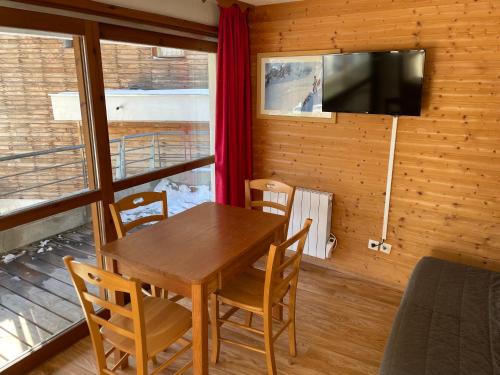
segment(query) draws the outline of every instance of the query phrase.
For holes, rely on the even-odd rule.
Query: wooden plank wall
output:
[[[82,144],[81,127],[78,121],[53,121],[50,93],[78,90],[73,48],[64,48],[60,39],[0,34],[0,156],[5,156],[66,146]],[[208,88],[208,62],[206,53],[186,51],[184,57],[163,59],[153,59],[150,47],[103,42],[102,50],[106,89]],[[82,164],[75,165],[0,180],[0,194],[32,186],[70,178],[82,174]],[[35,161],[31,158],[10,162],[0,162],[0,177],[73,161],[81,161],[81,150],[40,157]],[[168,130],[174,129],[183,130],[197,128],[204,125],[187,123],[166,123],[159,123],[114,123],[110,123],[110,138],[120,137],[126,134],[138,133],[145,129]],[[83,189],[83,178],[78,178],[54,185],[50,185],[37,189],[24,191],[6,198],[42,199],[56,198],[63,194]],[[208,123],[204,126],[208,131]]]
[[[0,155],[5,156],[77,144],[81,143],[79,122],[61,122],[52,120],[52,114],[49,93],[68,91],[77,91],[75,64],[73,48],[62,48],[62,41],[45,38],[32,38],[28,36],[18,36],[3,34],[0,38]],[[81,172],[81,165],[55,169],[48,173],[22,175],[4,180],[0,180],[0,192],[6,193],[36,184],[43,184],[56,179],[66,179],[74,176],[77,169]],[[41,157],[36,160],[29,158],[11,162],[2,162],[0,166],[0,176],[4,176],[62,163],[82,159],[79,151]],[[50,196],[56,197],[71,189],[82,189],[83,179],[77,179],[45,188],[50,192]],[[26,198],[42,198],[40,192],[24,192],[17,195]],[[17,196],[7,196],[12,199]]]
[[[253,84],[256,82],[256,54],[262,52],[329,49],[338,48],[344,51],[360,51],[423,48],[427,50],[426,71],[422,117],[416,118],[404,117],[400,119],[396,151],[392,205],[390,213],[388,241],[394,248],[390,255],[367,250],[368,238],[380,239],[381,233],[391,118],[387,116],[338,114],[338,123],[331,125],[301,121],[254,120],[254,177],[270,176],[295,185],[334,192],[335,198],[332,229],[340,243],[329,263],[334,267],[402,287],[419,258],[431,254],[497,269],[500,262],[500,77],[500,3],[496,1],[442,0],[375,0],[311,0],[259,7],[250,15]]]
[[[185,57],[166,58],[162,59],[152,58],[151,48],[135,45],[129,45],[121,43],[112,43],[102,42],[102,50],[103,70],[106,89],[132,89],[136,88],[145,89],[161,89],[168,88],[173,89],[208,88],[208,54],[185,50]]]

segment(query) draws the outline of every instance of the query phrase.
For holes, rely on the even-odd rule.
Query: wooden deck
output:
[[[96,260],[92,232],[90,226],[83,226],[49,238],[42,251],[40,241],[31,244],[16,250],[15,254],[25,253],[9,263],[0,262],[0,346],[2,350],[0,354],[0,368],[46,340],[66,329],[83,318],[83,313],[75,291],[62,260],[63,256],[70,255],[83,262],[95,264]]]

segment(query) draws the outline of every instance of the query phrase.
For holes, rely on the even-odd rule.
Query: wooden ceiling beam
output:
[[[163,15],[102,3],[91,0],[15,0],[16,2],[40,6],[44,6],[63,10],[72,11],[125,21],[154,26],[213,37],[217,37],[217,27]]]
[[[161,34],[151,31],[134,29],[126,27],[107,24],[101,24],[99,28],[100,32],[100,38],[107,40],[120,41],[125,43],[129,42],[151,46],[178,48],[183,49],[213,53],[217,51],[217,42],[209,41],[174,35]]]

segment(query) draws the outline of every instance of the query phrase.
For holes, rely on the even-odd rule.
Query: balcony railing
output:
[[[129,135],[110,140],[113,173],[115,181],[131,175],[192,160],[210,155],[210,149],[208,137],[208,130],[198,130],[180,131],[166,131],[145,133]],[[0,157],[0,167],[5,163],[9,163],[8,169],[18,169],[19,171],[0,176],[0,187],[9,187],[8,191],[0,191],[0,199],[12,197],[20,198],[20,193],[26,193],[53,185],[73,182],[85,190],[88,186],[88,176],[86,163],[85,146],[82,144],[69,146]],[[38,180],[42,175],[48,180],[29,185],[25,182],[33,179]],[[26,170],[22,170],[25,165],[29,165]],[[58,160],[56,164],[52,164],[54,160]],[[64,177],[53,178],[60,175]],[[64,159],[68,161],[59,162]]]

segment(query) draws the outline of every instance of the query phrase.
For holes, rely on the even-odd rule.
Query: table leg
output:
[[[208,374],[208,323],[207,288],[205,284],[192,284],[192,326],[193,347],[192,351],[193,361],[193,374],[198,375],[204,375]]]
[[[283,321],[284,316],[283,315],[283,307],[279,305],[275,305],[273,309],[273,317],[279,321]],[[275,239],[274,241],[276,245],[281,243],[285,240],[283,228],[281,228],[275,232]],[[280,252],[282,253],[278,254],[279,260],[279,264],[282,264],[284,260],[285,256],[284,252]],[[283,277],[283,273],[281,273],[280,277]],[[281,299],[281,302],[283,302],[283,299]]]

